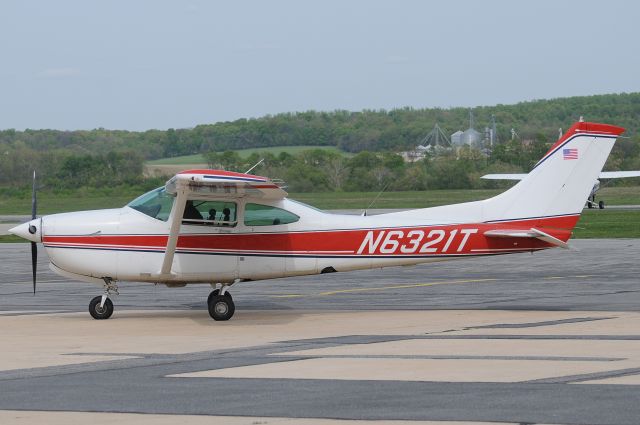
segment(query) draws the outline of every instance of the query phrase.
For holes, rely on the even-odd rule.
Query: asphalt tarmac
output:
[[[181,288],[123,283],[113,300],[117,310],[109,321],[93,321],[86,310],[91,297],[101,294],[101,288],[60,278],[48,270],[45,252],[40,248],[38,294],[32,295],[29,244],[0,244],[0,423],[31,423],[46,418],[47,423],[121,422],[200,423],[205,415],[208,423],[302,423],[337,423],[341,421],[439,421],[560,424],[640,424],[640,240],[572,240],[576,250],[555,249],[533,254],[506,255],[417,266],[240,283],[232,288],[237,313],[229,323],[212,322],[206,310],[207,284]]]

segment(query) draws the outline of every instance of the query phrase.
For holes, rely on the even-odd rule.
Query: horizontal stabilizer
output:
[[[604,171],[600,173],[599,178],[602,179],[610,179],[623,178],[640,177],[640,171]]]
[[[488,174],[481,176],[482,179],[497,180],[520,180],[525,179],[523,178],[527,176],[527,174]]]
[[[518,229],[508,230],[510,229],[492,230],[484,232],[484,235],[488,237],[507,238],[535,238],[551,244],[557,246],[567,249],[571,248],[567,243],[538,229],[532,228],[522,230]]]
[[[483,233],[485,236],[490,237],[506,238],[510,237],[525,238],[534,238],[538,236],[530,230],[490,230]]]
[[[538,235],[537,238],[553,245],[555,245],[565,249],[569,249],[570,248],[569,244],[565,242],[546,233],[532,227],[531,231],[532,231]]]

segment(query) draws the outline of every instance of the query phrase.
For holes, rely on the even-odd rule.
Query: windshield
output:
[[[164,186],[144,194],[127,204],[128,206],[153,218],[164,221],[168,220],[172,207],[174,201],[174,197],[166,193]]]

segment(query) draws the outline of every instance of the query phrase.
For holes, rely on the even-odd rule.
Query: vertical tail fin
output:
[[[487,221],[542,217],[550,217],[575,214],[580,213],[607,159],[617,137],[624,132],[624,128],[605,124],[577,122],[559,139],[524,179],[507,191],[493,198],[483,201],[484,216]]]

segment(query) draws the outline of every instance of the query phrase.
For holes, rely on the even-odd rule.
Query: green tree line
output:
[[[198,153],[211,154],[210,161],[228,169],[247,170],[235,162],[223,163],[224,152],[235,149],[301,145],[336,146],[347,152],[359,153],[350,159],[311,152],[288,158],[267,158],[262,174],[283,178],[305,190],[373,190],[390,181],[390,189],[400,188],[471,187],[483,184],[476,176],[488,171],[527,171],[557,136],[558,128],[566,129],[582,115],[589,121],[605,122],[626,127],[630,139],[620,139],[607,169],[638,169],[638,131],[640,124],[640,92],[530,101],[511,105],[486,106],[473,108],[478,130],[489,124],[491,114],[496,117],[499,143],[489,159],[468,148],[458,155],[444,155],[414,164],[401,164],[394,152],[410,149],[438,123],[447,134],[468,128],[468,108],[443,108],[348,111],[286,113],[256,118],[201,125],[188,129],[149,130],[142,132],[103,129],[71,131],[45,130],[0,130],[0,186],[26,187],[30,181],[31,170],[35,168],[54,187],[100,186],[120,184],[128,185],[142,183],[142,165],[144,160]],[[525,146],[518,140],[510,141],[512,128],[516,129],[520,138],[535,141]]]
[[[427,108],[423,109],[404,108],[387,111],[379,110],[318,112],[312,111],[271,115],[259,118],[200,125],[190,129],[149,130],[142,132],[103,129],[70,131],[46,130],[0,130],[0,147],[22,146],[38,151],[69,149],[76,153],[105,154],[111,151],[136,151],[146,159],[153,159],[198,153],[270,146],[333,145],[349,152],[358,152],[364,150],[401,150],[413,145],[431,130],[436,122],[449,134],[468,127],[468,108]],[[496,117],[499,139],[509,140],[511,128],[515,128],[522,138],[533,139],[538,133],[557,134],[558,128],[567,128],[581,116],[591,121],[611,123],[627,128],[629,134],[636,134],[640,126],[640,93],[601,95],[530,101],[511,105],[484,106],[473,108],[478,128],[488,125],[491,114]]]
[[[293,156],[285,152],[276,156],[269,152],[255,153],[244,159],[236,151],[212,152],[205,155],[210,168],[236,171],[243,171],[264,160],[252,173],[284,180],[290,192],[357,191],[451,189],[492,188],[508,186],[509,182],[482,180],[481,176],[488,173],[527,173],[552,145],[556,140],[540,136],[526,145],[517,140],[502,143],[489,156],[477,149],[466,146],[458,150],[441,151],[437,154],[428,154],[424,159],[414,162],[405,162],[399,154],[390,151],[380,152],[362,151],[350,158],[335,152],[319,149],[310,149]],[[609,169],[640,169],[640,139],[619,139],[609,159]],[[638,184],[640,179],[627,179],[616,184]]]

